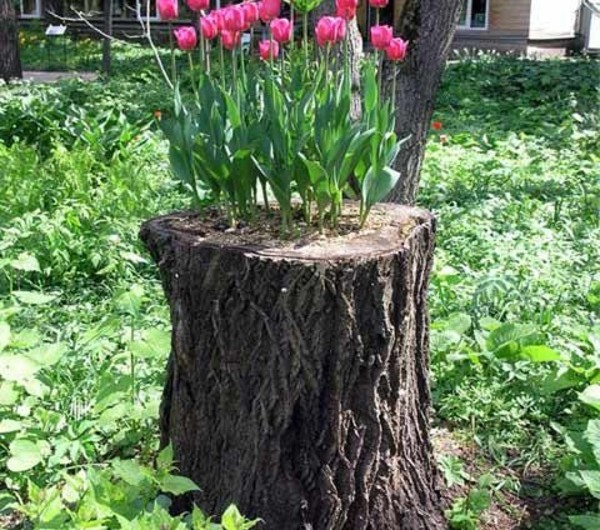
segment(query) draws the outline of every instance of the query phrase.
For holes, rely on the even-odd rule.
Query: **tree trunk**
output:
[[[200,485],[201,492],[176,503],[178,509],[187,508],[193,499],[207,512],[217,514],[233,501],[249,517],[261,517],[265,530],[435,530],[445,528],[437,485],[437,473],[429,437],[428,328],[426,297],[434,243],[434,219],[426,211],[394,205],[379,205],[374,211],[389,215],[391,223],[375,232],[357,235],[350,241],[322,241],[288,249],[220,244],[176,227],[194,222],[188,214],[160,217],[144,224],[140,235],[160,268],[173,324],[172,349],[161,411],[162,445],[172,442],[180,471]]]
[[[18,24],[13,0],[0,0],[0,78],[7,82],[11,79],[22,77],[22,71],[19,52],[18,31]]]
[[[111,48],[111,38],[113,34],[113,0],[103,0],[103,33],[110,37],[104,37],[103,41],[102,60],[102,71],[106,76],[110,76],[112,59]]]
[[[400,138],[410,137],[401,150],[394,167],[402,174],[396,187],[388,197],[389,201],[407,204],[414,204],[417,195],[427,136],[434,107],[436,94],[439,87],[458,20],[462,0],[407,0],[395,31],[404,38],[410,41],[409,52],[405,61],[400,67],[397,79],[396,102],[396,132]],[[392,76],[388,74],[387,79],[391,82]]]

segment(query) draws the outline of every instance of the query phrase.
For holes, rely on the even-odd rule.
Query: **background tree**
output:
[[[410,41],[409,52],[399,71],[396,90],[396,131],[400,138],[410,137],[400,153],[395,164],[396,169],[401,172],[401,177],[396,187],[388,197],[389,201],[410,204],[414,204],[417,194],[427,135],[434,108],[435,100],[456,28],[462,0],[406,0],[395,28],[395,33]]]
[[[109,76],[111,71],[111,64],[112,60],[111,49],[111,39],[113,32],[113,0],[103,0],[103,32],[104,34],[102,54],[102,70],[105,75]]]
[[[18,25],[13,0],[0,0],[0,77],[6,81],[15,78],[22,78],[22,70],[19,53],[18,32]]]

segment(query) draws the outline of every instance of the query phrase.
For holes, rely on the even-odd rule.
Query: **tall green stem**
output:
[[[392,93],[391,99],[392,103],[392,111],[394,111],[395,113],[396,105],[396,81],[398,73],[397,64],[398,63],[394,62],[393,71]]]
[[[240,47],[240,58],[242,82],[244,90],[247,88],[247,81],[245,67],[244,49],[242,44]]]
[[[308,51],[308,13],[304,11],[303,16],[303,45],[305,53],[305,58],[306,68],[308,69],[309,62]]]
[[[189,63],[190,68],[191,76],[192,89],[197,101],[199,101],[199,97],[198,88],[194,73],[195,73],[195,69],[192,54],[191,52],[187,52]]]
[[[376,26],[379,26],[380,22],[380,12],[379,8],[377,8],[375,9],[376,13]]]
[[[176,65],[175,56],[175,48],[173,38],[173,31],[172,24],[169,20],[168,26],[169,40],[170,49],[171,65],[171,69],[172,83],[176,85],[177,77]]]
[[[224,51],[223,44],[221,39],[219,39],[220,51],[220,78],[223,91],[224,89],[225,91],[225,76],[224,55]]]

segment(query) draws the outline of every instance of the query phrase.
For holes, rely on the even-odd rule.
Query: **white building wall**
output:
[[[578,16],[581,5],[581,0],[532,0],[530,21],[529,38],[535,40],[572,38],[576,35],[578,24]]]

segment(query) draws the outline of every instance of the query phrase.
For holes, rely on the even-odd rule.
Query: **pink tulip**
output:
[[[238,5],[227,7],[224,12],[224,29],[233,32],[237,32],[241,31],[245,29],[245,14],[243,9]]]
[[[374,48],[381,50],[385,50],[390,43],[393,37],[393,30],[392,26],[382,25],[371,27],[371,42]]]
[[[259,5],[259,11],[260,19],[265,23],[269,22],[279,16],[281,9],[281,0],[262,0]]]
[[[177,42],[177,46],[184,51],[191,51],[196,47],[197,43],[197,37],[195,28],[191,26],[184,26],[186,27],[181,27],[174,30],[174,35]]]
[[[211,14],[200,19],[200,29],[202,37],[208,40],[212,40],[218,36],[219,32],[217,21],[215,17]]]
[[[369,3],[371,7],[376,8],[383,8],[387,6],[389,2],[389,0],[369,0]]]
[[[271,21],[270,26],[271,32],[274,40],[280,43],[284,43],[288,42],[291,38],[292,32],[292,25],[289,19],[282,18],[278,18]]]
[[[178,5],[177,0],[157,0],[157,6],[158,12],[160,19],[164,21],[168,21],[173,20],[178,18]]]
[[[186,2],[190,10],[193,11],[198,12],[206,10],[210,8],[210,0],[186,0]]]
[[[409,41],[405,41],[401,38],[393,38],[390,43],[385,50],[387,56],[389,60],[396,61],[402,61],[405,57],[407,52],[408,42]]]
[[[214,11],[210,15],[213,16],[219,32],[225,28],[225,24],[224,21],[226,8],[222,8]]]
[[[241,33],[228,30],[229,29],[223,29],[221,32],[221,40],[224,47],[228,50],[233,50],[239,45],[241,37]]]
[[[339,42],[344,40],[346,33],[346,22],[344,18],[340,17],[334,17],[333,34],[333,43]]]
[[[358,4],[358,0],[336,0],[337,16],[342,18],[346,20],[351,20],[356,16],[356,12]]]
[[[346,31],[346,24],[344,19],[340,17],[323,16],[317,23],[315,30],[316,39],[319,46],[323,46],[327,43],[335,44],[337,42],[344,39]]]
[[[246,26],[249,27],[258,22],[260,17],[259,8],[259,4],[255,2],[247,2],[241,5],[244,12]]]
[[[259,42],[259,54],[261,59],[265,61],[269,60],[271,56],[274,58],[278,57],[279,53],[279,42],[272,40],[263,40]]]

